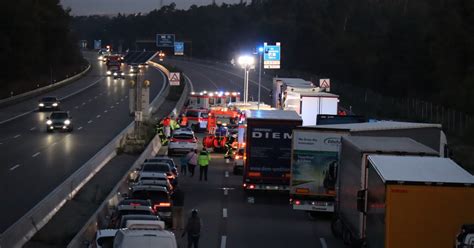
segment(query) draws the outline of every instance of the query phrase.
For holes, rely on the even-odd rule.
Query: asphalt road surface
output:
[[[247,195],[242,188],[242,176],[232,175],[232,164],[226,164],[222,154],[212,154],[212,159],[209,169],[209,181],[199,181],[198,173],[192,178],[181,175],[180,184],[185,192],[185,210],[188,215],[193,208],[198,208],[203,221],[203,230],[200,243],[201,247],[239,248],[284,247],[318,247],[325,248],[344,247],[343,243],[332,236],[330,229],[331,215],[321,215],[315,219],[309,217],[306,212],[291,210],[288,199],[288,194],[277,194],[273,192],[261,194]],[[178,66],[188,76],[196,91],[206,90],[243,91],[243,70],[225,65],[171,59],[165,62]],[[257,99],[258,94],[258,70],[250,73],[249,99]],[[264,77],[262,81],[262,100],[270,104],[271,79]],[[177,232],[177,239],[180,244],[185,245],[187,241]],[[199,139],[202,143],[203,134],[199,134]],[[175,161],[179,164],[179,157],[175,157]]]
[[[61,109],[70,111],[73,118],[74,131],[70,133],[62,132],[46,133],[45,126],[46,118],[50,113],[33,111],[37,105],[37,101],[40,97],[0,109],[0,162],[0,193],[3,199],[0,205],[0,232],[4,231],[73,173],[127,126],[133,119],[128,113],[128,87],[130,78],[114,80],[110,77],[105,77],[106,65],[96,60],[96,53],[84,53],[91,63],[92,69],[86,76],[75,82],[47,94],[64,98],[61,102]],[[143,78],[151,81],[150,98],[154,98],[163,86],[164,77],[160,71],[150,67],[145,69]]]

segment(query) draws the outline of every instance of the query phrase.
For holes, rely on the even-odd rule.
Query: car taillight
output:
[[[174,138],[172,138],[171,137],[170,142],[176,142],[178,140]]]
[[[170,207],[171,205],[171,203],[167,202],[160,202],[159,204],[155,204],[154,207],[156,209],[162,207]]]
[[[130,206],[141,206],[141,204],[137,203],[131,203]]]
[[[243,187],[246,188],[247,184],[245,183],[243,183]]]
[[[260,177],[261,175],[261,173],[259,172],[249,172],[248,175],[250,177]]]
[[[193,143],[197,143],[198,142],[197,138],[193,138],[191,142]]]
[[[298,200],[296,200],[295,203],[295,205],[300,205],[302,203]]]
[[[236,154],[235,159],[240,159],[242,157],[238,155],[237,156]]]
[[[255,189],[255,185],[251,184],[250,184],[248,188],[251,189]]]

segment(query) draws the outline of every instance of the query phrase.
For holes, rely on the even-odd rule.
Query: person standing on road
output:
[[[198,163],[200,170],[199,180],[202,181],[203,175],[206,182],[208,180],[207,176],[208,172],[208,167],[210,159],[211,161],[209,153],[204,149],[200,152],[198,159]]]
[[[182,235],[183,238],[187,233],[188,239],[188,248],[198,248],[200,235],[202,224],[201,220],[198,214],[198,210],[197,209],[193,209],[191,213],[191,218],[190,216],[188,220],[184,231]]]
[[[189,159],[187,155],[183,155],[180,159],[180,172],[185,176],[187,173],[187,167]]]
[[[198,162],[198,158],[197,149],[195,149],[191,151],[185,156],[188,158],[188,166],[190,174],[190,177],[192,177],[194,176],[195,168],[196,167]]]
[[[178,229],[183,230],[184,226],[183,212],[184,200],[184,193],[179,186],[174,192],[172,196],[173,200],[172,215],[173,213],[173,229],[176,230]]]
[[[167,116],[163,121],[164,135],[165,135],[167,139],[169,139],[171,135],[171,129],[170,124],[171,126],[171,120],[169,116]]]

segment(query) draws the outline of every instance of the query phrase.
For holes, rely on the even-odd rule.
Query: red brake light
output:
[[[137,203],[131,203],[130,206],[135,206],[133,207],[137,206],[141,206],[141,204]]]
[[[261,175],[261,173],[259,172],[249,172],[248,175],[250,177],[260,177]]]
[[[302,203],[298,200],[296,200],[295,203],[295,205],[300,205]]]
[[[250,186],[249,184],[249,189],[255,189],[255,185],[251,184]]]
[[[170,141],[171,142],[176,142],[177,140],[175,138],[171,138]]]
[[[167,202],[160,202],[159,204],[155,204],[154,207],[154,208],[165,207],[170,207],[171,205],[171,203]]]

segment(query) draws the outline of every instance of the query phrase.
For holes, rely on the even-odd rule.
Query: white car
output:
[[[138,247],[143,248],[153,248],[157,247],[166,248],[177,248],[177,244],[175,236],[172,232],[164,230],[163,224],[159,221],[154,221],[155,223],[149,221],[148,220],[146,224],[144,221],[140,221],[136,223],[131,223],[128,228],[118,230],[114,240],[114,248],[134,248]]]
[[[95,247],[99,248],[106,247],[112,247],[114,238],[116,234],[117,230],[118,229],[99,229],[101,230],[97,230],[96,234]]]
[[[191,129],[187,128],[182,128],[174,131],[168,145],[168,156],[171,156],[177,153],[186,153],[197,148],[198,143],[193,131]]]

